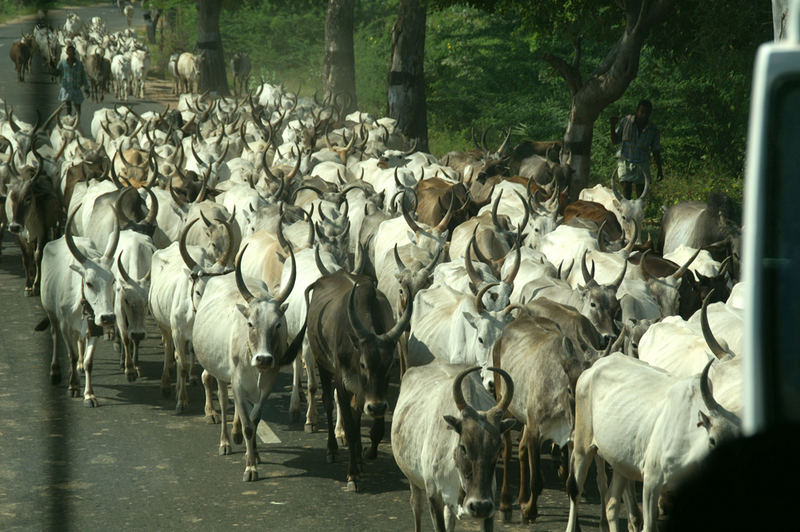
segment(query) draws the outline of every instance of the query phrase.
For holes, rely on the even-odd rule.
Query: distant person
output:
[[[643,99],[638,104],[635,114],[627,115],[621,119],[615,116],[610,117],[610,133],[612,144],[621,144],[616,153],[618,164],[618,177],[623,187],[623,195],[631,200],[632,185],[636,184],[636,196],[641,197],[646,176],[648,180],[652,182],[652,176],[650,166],[650,153],[652,152],[657,168],[657,180],[662,181],[663,173],[659,130],[655,124],[649,120],[652,113],[652,102]]]
[[[84,95],[82,91],[89,91],[88,80],[83,66],[81,62],[76,56],[75,48],[73,44],[68,44],[66,50],[66,58],[60,62],[56,69],[56,73],[61,79],[60,83],[59,100],[65,102],[67,114],[72,114],[72,108],[74,104],[77,117],[80,117],[80,110]]]

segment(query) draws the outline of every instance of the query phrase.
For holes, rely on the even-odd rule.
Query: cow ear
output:
[[[502,434],[512,429],[516,424],[516,419],[510,418],[502,421],[501,420],[500,426],[500,430],[501,434]]]
[[[70,264],[70,269],[71,269],[82,276],[83,275],[83,271],[81,267],[75,264]]]
[[[706,430],[710,430],[711,426],[711,422],[709,417],[702,411],[698,411],[698,420],[697,427],[703,426]]]
[[[453,416],[447,415],[442,416],[448,425],[448,429],[456,431],[460,435],[462,431],[462,421],[458,419]]]
[[[281,313],[285,314],[289,304],[287,301],[280,306],[280,309]]]
[[[477,329],[476,317],[471,314],[466,312],[462,312],[462,314],[465,319],[473,328]]]
[[[240,304],[236,304],[237,309],[241,314],[247,318],[249,317],[249,309],[247,305]]]

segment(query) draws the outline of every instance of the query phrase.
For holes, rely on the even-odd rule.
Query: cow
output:
[[[9,56],[15,67],[17,74],[17,78],[18,82],[24,82],[25,74],[29,69],[33,50],[32,47],[32,40],[28,40],[24,36],[22,40],[13,42],[10,48]]]
[[[178,73],[177,66],[178,60],[181,54],[175,53],[170,55],[168,62],[168,70],[172,77],[174,81],[173,94],[180,94],[180,86],[179,88],[180,79]]]
[[[85,373],[84,406],[96,407],[98,402],[93,390],[91,378],[94,352],[98,336],[105,330],[108,336],[113,335],[113,327],[115,323],[112,263],[119,239],[119,225],[110,236],[105,250],[102,254],[93,247],[88,239],[72,237],[73,212],[67,220],[64,236],[47,244],[44,248],[42,263],[41,302],[48,317],[36,326],[36,330],[43,330],[50,325],[53,350],[50,370],[51,384],[58,384],[61,379],[58,354],[61,343],[66,347],[71,366],[69,390],[72,397],[80,396],[80,381],[77,371],[82,368]]]
[[[179,88],[179,93],[198,93],[199,73],[200,63],[197,55],[187,52],[183,52],[178,58],[176,66]]]
[[[495,511],[495,468],[503,437],[516,422],[512,419],[503,419],[514,395],[514,384],[507,372],[496,368],[488,368],[501,375],[505,383],[505,392],[498,404],[471,373],[482,368],[447,364],[438,362],[424,367],[410,368],[403,378],[391,428],[392,450],[397,464],[409,481],[415,532],[420,532],[424,505],[427,498],[434,529],[438,532],[453,531],[456,517],[467,516],[481,521],[483,531],[492,531]]]
[[[591,345],[582,345],[580,336],[574,334],[578,328],[593,329],[586,318],[568,307],[549,302],[540,306],[538,301],[521,310],[520,315],[506,327],[493,348],[493,366],[504,369],[517,385],[517,392],[508,408],[509,414],[525,425],[519,447],[520,467],[520,504],[523,523],[533,522],[538,516],[537,499],[543,487],[540,451],[543,443],[549,440],[560,448],[565,448],[569,440],[574,418],[572,399],[575,382],[580,373],[596,359],[597,353]],[[511,497],[508,487],[511,436],[504,438],[504,467],[500,508],[506,522],[511,518]],[[495,386],[498,394],[502,392],[499,381]],[[547,314],[547,317],[536,316],[532,313]],[[595,339],[599,340],[597,332],[593,331]]]
[[[105,92],[108,88],[111,80],[111,65],[110,61],[97,52],[88,56],[84,62],[86,74],[89,81],[90,89],[90,96],[94,102],[103,101]]]
[[[592,458],[595,458],[601,500],[605,502],[605,515],[612,530],[616,530],[616,524],[619,495],[630,480],[643,482],[643,502],[644,532],[655,531],[659,496],[697,466],[711,449],[741,434],[741,420],[738,416],[722,407],[713,396],[708,376],[711,360],[699,376],[680,378],[620,353],[614,353],[599,360],[578,378],[576,390],[576,414],[573,440],[574,446],[567,485],[570,501],[570,513],[566,531],[578,530],[577,506]],[[606,461],[614,471],[607,498],[605,466]]]
[[[248,84],[251,68],[251,62],[249,56],[245,53],[241,52],[237,52],[230,60],[231,73],[233,78],[234,92],[237,96],[243,92],[247,92]]]
[[[62,206],[49,178],[42,173],[43,164],[40,159],[36,169],[30,167],[22,168],[22,178],[9,188],[4,208],[9,231],[18,237],[26,280],[25,285],[25,294],[29,296],[39,296],[43,250],[48,241],[52,239],[61,214]]]
[[[347,490],[356,491],[360,480],[361,441],[360,428],[362,411],[375,419],[370,433],[371,445],[365,454],[368,459],[377,457],[377,447],[384,434],[384,416],[388,408],[387,397],[389,378],[394,360],[395,344],[409,323],[413,305],[408,304],[399,320],[391,327],[392,311],[386,297],[376,289],[371,278],[339,270],[317,280],[305,290],[307,309],[307,331],[310,347],[319,371],[328,426],[327,459],[332,462],[338,447],[336,441],[332,419],[334,381],[350,454],[347,479]]]
[[[579,194],[579,200],[591,201],[599,203],[616,215],[619,224],[627,238],[632,238],[637,223],[641,228],[644,217],[645,202],[650,192],[650,179],[646,176],[642,193],[636,200],[624,198],[617,188],[616,168],[612,176],[612,190],[600,184],[590,189],[584,189]]]
[[[210,375],[218,380],[220,392],[221,414],[222,420],[219,453],[226,456],[231,452],[226,423],[227,384],[231,384],[235,406],[235,414],[244,431],[246,450],[246,462],[243,481],[258,481],[257,463],[260,461],[256,447],[256,432],[261,416],[261,411],[277,379],[280,367],[292,363],[298,352],[305,333],[304,327],[288,346],[283,304],[294,286],[293,277],[281,292],[273,297],[261,282],[255,295],[247,286],[241,273],[241,258],[247,249],[246,245],[237,255],[235,273],[213,278],[208,284],[197,311],[192,332],[192,340],[197,360]],[[294,263],[294,256],[290,247],[290,260]]]

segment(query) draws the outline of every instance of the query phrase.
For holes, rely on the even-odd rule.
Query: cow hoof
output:
[[[136,381],[137,377],[138,377],[135,371],[130,371],[132,372],[126,372],[127,381],[129,382],[133,382]]]
[[[241,432],[234,432],[232,435],[233,440],[235,444],[240,445],[238,444],[242,444],[243,440],[243,436]]]
[[[364,451],[364,457],[368,459],[373,460],[377,458],[377,449],[370,448]]]
[[[352,480],[347,480],[347,485],[345,491],[350,492],[358,492],[356,482]]]
[[[69,390],[71,397],[76,398],[80,397],[81,396],[81,392],[79,388],[75,387],[71,387]]]
[[[207,424],[219,424],[220,422],[219,416],[215,413],[214,414],[210,414],[205,416],[204,419]]]
[[[316,431],[316,427],[315,425],[310,423],[306,423],[304,426],[304,429],[305,433],[313,433]]]
[[[84,398],[84,406],[88,408],[94,408],[98,406],[98,402],[95,396],[93,395],[89,395]]]
[[[246,469],[243,476],[243,481],[247,482],[256,481],[258,480],[258,475],[257,471],[254,467],[252,468],[246,468]]]
[[[339,447],[347,447],[347,442],[345,437],[341,436],[337,436],[336,439],[337,443]]]
[[[222,456],[226,456],[231,454],[231,447],[229,443],[227,444],[220,444],[219,449],[219,455]]]
[[[177,403],[176,405],[175,412],[178,416],[179,415],[184,413],[187,407],[187,405],[181,403]]]
[[[504,523],[508,523],[511,522],[512,516],[512,510],[510,509],[504,509],[506,510],[502,510],[502,519]]]
[[[34,295],[33,290],[29,287],[25,287],[24,292],[25,296],[27,297],[31,297]]]

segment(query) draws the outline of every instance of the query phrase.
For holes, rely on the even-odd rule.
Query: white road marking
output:
[[[262,443],[266,444],[273,443],[281,443],[281,440],[277,436],[272,430],[267,423],[262,420],[259,424],[257,431],[257,435]]]

